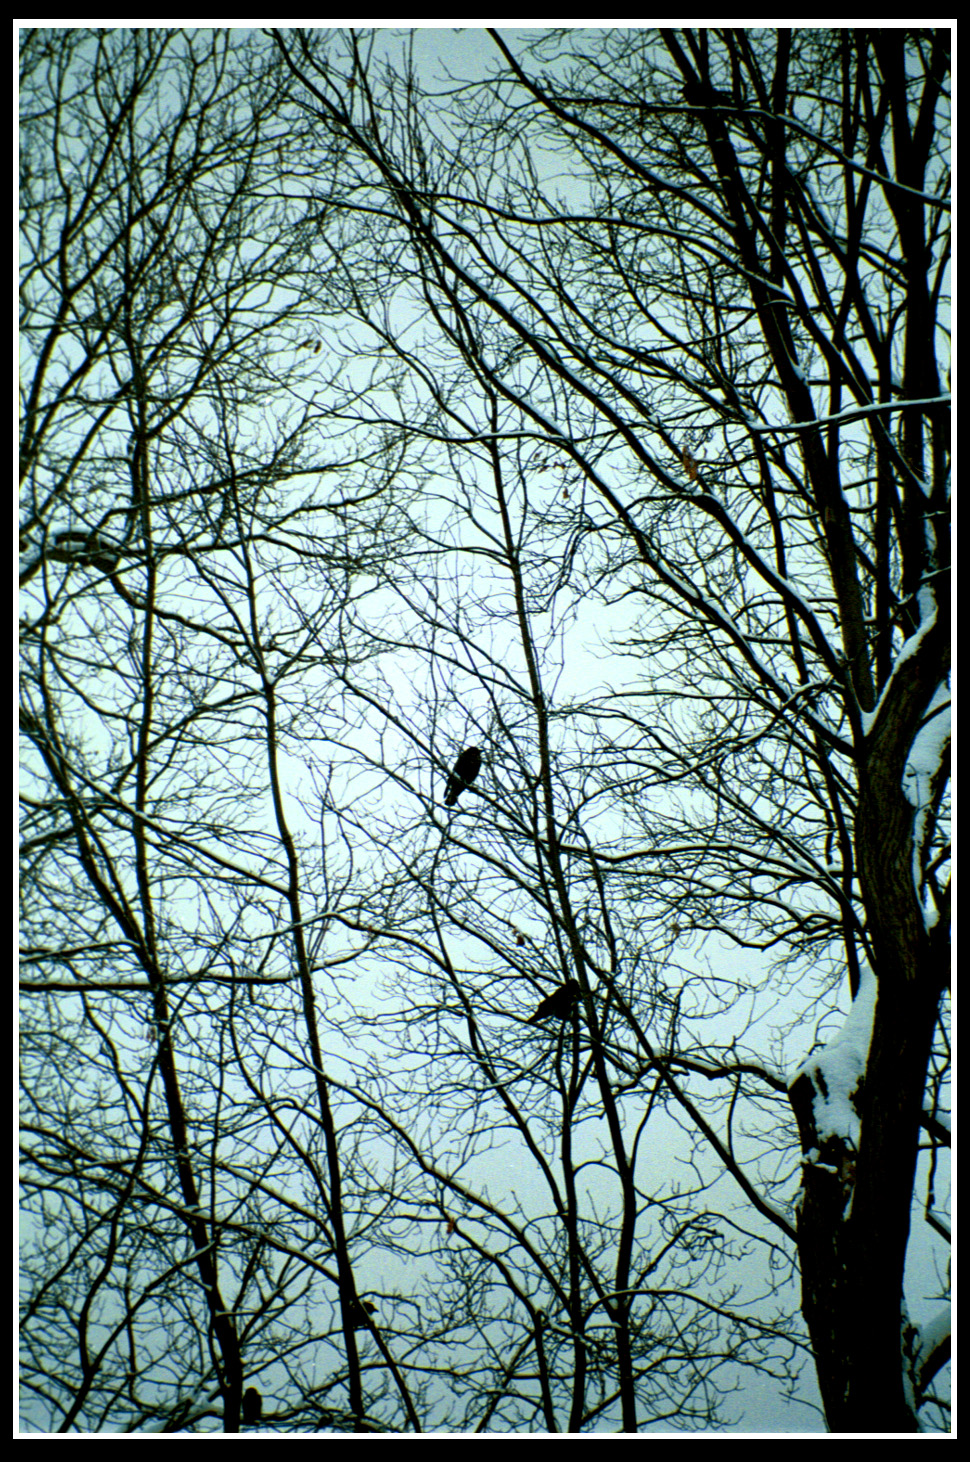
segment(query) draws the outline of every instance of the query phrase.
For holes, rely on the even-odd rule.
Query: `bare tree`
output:
[[[720,1379],[751,1363],[784,1380],[794,1347],[783,1326],[713,1305],[704,1275],[745,1246],[698,1203],[704,1179],[674,1200],[637,1197],[647,1069],[616,1054],[637,1124],[629,1139],[601,1040],[591,1083],[588,1034],[576,1022],[532,1032],[522,1010],[514,1063],[500,1015],[513,984],[465,974],[461,923],[484,914],[421,805],[414,867],[380,861],[407,846],[386,790],[393,748],[377,726],[371,787],[359,792],[388,656],[413,651],[415,624],[434,634],[434,617],[379,615],[361,584],[417,595],[435,558],[406,484],[421,458],[407,431],[359,419],[397,391],[394,372],[342,373],[358,346],[325,326],[325,308],[366,305],[380,290],[341,271],[341,217],[308,197],[334,155],[309,145],[274,81],[274,60],[239,38],[32,32],[24,41],[23,693],[23,1167],[25,1198],[22,1341],[26,1423],[32,1427],[201,1429],[256,1424],[279,1429],[540,1426],[716,1422]],[[497,831],[504,857],[533,859],[551,937],[541,957],[507,920],[484,920],[490,949],[514,948],[530,1004],[573,969],[580,932],[560,940],[538,804]],[[472,1180],[460,1155],[493,1156],[496,1124],[514,1124],[522,1160],[544,1188],[539,1201]],[[410,1007],[379,1019],[365,1009],[374,966],[399,975],[403,949],[414,962]],[[610,1183],[585,1180],[601,1099],[610,1109]],[[412,1082],[413,1046],[437,1029],[453,1062],[447,1081],[436,1059]],[[455,1119],[444,1148],[423,1126],[429,1103]],[[410,726],[438,799],[446,766]],[[329,285],[304,264],[312,246],[333,264]],[[390,1254],[402,1272],[389,1283],[374,1256]],[[524,593],[512,541],[500,551]],[[536,648],[525,621],[514,620],[534,664]],[[470,1033],[455,1048],[455,1015]]]
[[[362,221],[350,271],[383,279],[385,305],[359,309],[378,341],[408,367],[414,395],[402,414],[467,465],[456,496],[505,566],[546,549],[547,572],[517,583],[513,594],[528,671],[534,783],[504,704],[493,709],[493,760],[510,756],[530,797],[552,923],[567,959],[556,975],[579,980],[598,1094],[611,1123],[594,977],[640,1053],[760,1214],[798,1247],[803,1301],[827,1423],[835,1431],[909,1431],[937,1421],[932,1381],[949,1352],[939,1323],[913,1325],[904,1298],[921,1137],[927,1141],[925,1233],[947,1236],[934,1200],[939,1148],[946,1141],[948,930],[948,398],[939,380],[948,342],[947,32],[725,32],[543,37],[525,57],[493,32],[500,67],[484,86],[456,90],[445,123],[412,71],[380,69],[354,34],[343,58],[309,34],[276,37],[299,88],[344,147],[338,206]],[[769,1089],[768,1063],[738,1060],[734,1037],[699,1061],[668,964],[678,1043],[667,1052],[628,998],[632,969],[619,958],[591,961],[564,894],[581,869],[599,892],[615,878],[647,927],[726,934],[740,947],[774,952],[777,979],[801,994],[801,1071],[790,1084],[803,1176],[795,1223],[765,1197],[762,1171],[751,1178],[731,1134],[739,1093],[753,1079]],[[526,620],[568,595],[637,604],[629,644],[648,668],[624,687],[607,686],[583,710],[599,748],[586,766],[558,764],[551,732],[559,711],[530,660]],[[502,684],[502,655],[490,657],[481,597],[460,634],[484,684]],[[585,835],[579,810],[607,796],[628,815],[622,837]],[[434,326],[416,342],[402,335],[385,300],[411,292]],[[714,1121],[690,1094],[692,1069],[731,1093]],[[505,473],[528,505],[513,541],[501,505]],[[845,1027],[830,1035],[841,984],[853,1002]],[[600,937],[610,946],[613,900],[601,894]],[[487,471],[500,524],[485,518],[481,472]]]
[[[427,702],[415,707],[366,667],[345,673],[346,696],[384,719],[386,735],[374,740],[398,784],[379,799],[337,811],[344,840],[384,874],[353,913],[349,897],[334,921],[368,929],[393,977],[392,992],[361,1023],[359,1048],[375,1048],[366,1101],[374,1117],[374,1149],[393,1143],[395,1174],[411,1171],[413,1185],[386,1216],[384,1243],[402,1255],[423,1252],[434,1265],[433,1282],[412,1297],[421,1314],[414,1344],[450,1390],[447,1424],[469,1430],[534,1426],[553,1432],[617,1424],[630,1432],[674,1418],[680,1428],[710,1427],[729,1419],[720,1398],[749,1366],[786,1385],[796,1378],[801,1336],[736,1278],[753,1252],[752,1273],[787,1265],[773,1233],[738,1229],[709,1195],[720,1174],[681,1132],[684,1092],[669,1076],[678,1044],[679,1002],[641,942],[641,926],[598,857],[597,761],[581,734],[590,708],[559,705],[543,677],[556,646],[532,628],[524,602],[536,562],[528,497],[507,480],[498,446],[490,452],[497,535],[481,543],[485,496],[436,527],[435,542],[457,544],[453,584],[440,560],[436,578],[411,585],[396,566],[386,587],[399,595],[400,650],[427,681]],[[445,802],[446,776],[427,769],[436,760],[422,733],[434,719],[435,678],[442,723],[486,745],[485,764],[456,815]],[[691,1168],[674,1187],[658,1189],[655,1150],[670,1146],[672,1130]],[[756,1065],[733,1063],[722,1074],[784,1102],[785,1082]],[[478,560],[477,596],[458,564]],[[485,598],[482,584],[501,569],[506,583]],[[488,621],[488,646],[474,625]],[[721,1067],[696,1063],[709,1079]]]
[[[245,1383],[260,1378],[266,1419],[278,1410],[262,1377],[315,1342],[336,1378],[325,1405],[347,1427],[364,1421],[352,1252],[357,1203],[342,1183],[338,1129],[352,1120],[333,1103],[323,1060],[326,1021],[310,969],[328,898],[323,886],[307,901],[301,860],[318,857],[313,830],[292,827],[282,744],[310,738],[328,690],[328,658],[355,654],[340,619],[369,565],[393,552],[387,489],[397,466],[392,442],[369,443],[366,456],[332,424],[360,384],[342,383],[337,363],[321,354],[327,297],[306,292],[301,262],[321,215],[307,216],[295,117],[284,115],[280,68],[269,48],[240,33],[30,31],[22,36],[22,506],[23,956],[24,1190],[23,1346],[26,1424],[38,1428],[198,1427],[215,1413],[236,1432]],[[316,1425],[325,1404],[307,1387],[284,1401],[296,1424]],[[362,537],[347,518],[355,494],[371,505]]]
[[[22,500],[24,1415],[30,1427],[237,1429],[256,1388],[264,1429],[710,1428],[737,1419],[729,1397],[754,1375],[804,1400],[798,1362],[809,1340],[831,1429],[908,1430],[945,1423],[945,1327],[911,1321],[914,1251],[934,1261],[946,1235],[947,625],[948,400],[938,378],[947,335],[947,36],[930,32],[545,32],[528,51],[496,35],[493,75],[435,92],[376,35],[26,31],[22,38]],[[444,797],[459,752],[476,745],[483,765],[451,807]],[[800,1263],[805,1336],[790,1281]],[[909,1242],[919,1183],[925,1224]]]

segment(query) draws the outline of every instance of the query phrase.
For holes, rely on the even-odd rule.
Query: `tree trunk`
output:
[[[817,1128],[815,1101],[826,1097],[822,1071],[802,1072],[789,1092],[799,1125],[803,1154],[818,1154],[805,1163],[798,1232],[804,1314],[811,1334],[828,1427],[835,1432],[912,1432],[918,1430],[914,1390],[904,1354],[904,1276],[918,1147],[918,1131],[939,1000],[947,980],[947,966],[927,928],[914,886],[914,808],[903,794],[903,772],[921,719],[949,664],[945,625],[934,624],[914,654],[899,664],[891,690],[864,742],[856,828],[858,866],[874,958],[878,994],[865,1076],[852,1100],[860,1119],[858,1153],[849,1139]]]

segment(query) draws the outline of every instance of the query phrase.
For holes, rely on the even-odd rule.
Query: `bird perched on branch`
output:
[[[368,1319],[376,1313],[376,1305],[368,1300],[355,1300],[350,1303],[350,1316],[354,1329],[368,1328]]]
[[[249,1387],[243,1395],[242,1402],[243,1423],[249,1425],[256,1425],[262,1420],[262,1399],[259,1390],[254,1387]]]
[[[526,1023],[534,1024],[548,1017],[552,1017],[562,1020],[568,1017],[581,993],[581,987],[575,979],[570,979],[542,1001]]]
[[[461,752],[448,779],[444,799],[445,805],[451,806],[455,804],[460,793],[474,782],[479,773],[482,762],[481,750],[477,747],[469,747]]]

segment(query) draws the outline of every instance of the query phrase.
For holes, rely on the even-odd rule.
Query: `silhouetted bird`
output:
[[[256,1425],[262,1420],[262,1400],[260,1392],[254,1387],[250,1387],[245,1392],[242,1399],[243,1422],[248,1425]]]
[[[568,1017],[581,993],[581,987],[575,979],[570,979],[542,1001],[527,1023],[536,1023],[550,1016],[561,1020]]]
[[[739,110],[731,92],[717,89],[700,80],[690,80],[682,89],[682,93],[686,101],[691,105]]]
[[[353,1300],[350,1306],[350,1315],[354,1329],[368,1328],[368,1318],[376,1313],[376,1305],[368,1300]]]
[[[462,751],[458,757],[453,770],[448,779],[444,799],[445,805],[450,806],[455,804],[460,793],[474,782],[479,773],[482,762],[481,750],[477,747],[469,747]]]

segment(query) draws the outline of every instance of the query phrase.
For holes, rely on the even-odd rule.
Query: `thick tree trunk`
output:
[[[862,746],[855,845],[878,991],[868,1062],[853,1102],[860,1120],[858,1152],[849,1138],[827,1132],[820,1102],[824,1102],[824,1061],[799,1075],[790,1092],[806,1159],[798,1229],[804,1312],[811,1336],[827,1422],[832,1431],[906,1432],[918,1430],[915,1397],[904,1354],[904,1277],[922,1105],[939,1001],[949,970],[927,929],[914,884],[914,808],[903,795],[904,768],[920,721],[949,664],[945,625],[931,627],[916,652],[897,666],[890,691]]]
[[[916,1160],[918,1127],[937,1002],[919,994],[911,999],[878,998],[866,1080],[857,1100],[862,1121],[858,1154],[845,1138],[830,1136],[819,1142],[814,1113],[815,1096],[824,1097],[819,1076],[803,1072],[791,1088],[791,1101],[799,1121],[803,1151],[819,1155],[805,1166],[798,1230],[803,1310],[811,1335],[827,1423],[832,1432],[909,1432],[918,1430],[915,1406],[903,1354],[903,1283]]]

